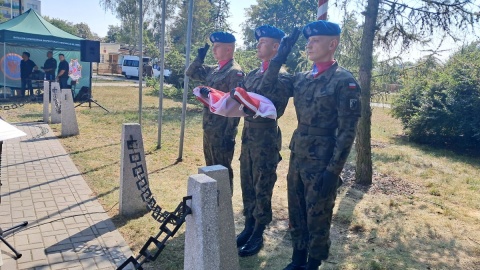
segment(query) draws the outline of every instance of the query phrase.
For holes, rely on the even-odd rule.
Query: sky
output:
[[[105,11],[100,5],[98,0],[81,0],[71,1],[65,0],[61,1],[57,0],[41,0],[42,6],[42,15],[62,19],[76,23],[84,22],[88,24],[93,32],[97,33],[101,37],[106,36],[108,29],[108,25],[120,25],[119,20],[109,11]],[[241,25],[245,19],[245,9],[254,4],[256,4],[256,0],[230,0],[230,11],[231,15],[229,21],[234,31],[237,39],[237,44],[243,44],[241,33]],[[423,50],[429,49],[415,46],[407,52],[393,51],[390,55],[402,54],[403,60],[413,61],[428,53]],[[330,4],[329,11],[329,17],[331,21],[339,23],[341,19],[342,14],[338,8]],[[459,45],[450,41],[444,43],[441,49],[451,50],[440,55],[442,59],[446,59],[452,49],[456,49]],[[384,58],[388,58],[391,56],[384,53]],[[473,40],[470,35],[467,40]],[[310,12],[316,13],[316,9]]]
[[[105,11],[100,5],[98,0],[76,0],[78,1],[41,0],[42,7],[41,8],[42,15],[65,20],[75,23],[84,22],[88,24],[93,32],[97,33],[101,37],[106,36],[108,29],[108,25],[119,25],[120,23],[118,19],[109,11]],[[241,34],[241,24],[244,20],[244,9],[256,3],[256,0],[232,0],[230,6],[230,11],[232,16],[228,19],[234,31]],[[238,39],[242,37],[237,37]]]
[[[61,0],[63,1],[55,0],[41,0],[41,11],[42,15],[65,20],[75,23],[79,23],[83,22],[88,24],[91,30],[96,33],[101,37],[106,36],[108,29],[108,25],[119,25],[118,19],[108,11],[106,12],[100,5],[98,0],[81,0],[71,1]]]

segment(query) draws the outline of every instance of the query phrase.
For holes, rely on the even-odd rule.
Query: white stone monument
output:
[[[50,95],[49,97],[50,91],[50,85],[49,81],[44,81],[44,85],[43,90],[44,88],[43,99],[43,122],[48,123],[49,121],[49,107]]]
[[[51,85],[51,123],[54,124],[61,123],[61,91],[60,86],[58,82],[52,82]]]
[[[61,89],[61,102],[62,106],[61,111],[61,136],[64,137],[70,136],[74,136],[79,134],[79,129],[75,111],[72,93],[71,89]]]
[[[185,246],[184,255],[184,270],[219,270],[230,269],[229,267],[224,269],[220,268],[220,247],[218,244],[218,207],[217,182],[213,179],[203,174],[189,176],[188,185],[188,195],[193,197],[189,205],[193,212],[186,217]]]
[[[120,188],[120,195],[119,206],[120,214],[126,216],[130,216],[138,214],[147,210],[146,203],[142,199],[142,194],[147,191],[150,192],[148,185],[148,179],[147,168],[145,158],[141,126],[136,123],[125,123],[122,128],[121,151]]]
[[[226,167],[219,165],[203,167],[197,169],[199,173],[207,175],[217,181],[218,195],[218,226],[219,230],[218,243],[220,250],[220,269],[236,270],[240,269],[239,265],[238,252],[236,244],[236,240],[234,219],[231,189],[228,170]]]

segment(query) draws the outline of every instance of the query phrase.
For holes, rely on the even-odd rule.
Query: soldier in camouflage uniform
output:
[[[245,228],[237,237],[237,246],[240,247],[239,256],[249,256],[258,253],[263,245],[263,232],[265,228],[272,220],[271,198],[277,177],[276,172],[277,165],[281,159],[280,153],[281,145],[281,133],[276,120],[266,118],[249,116],[244,118],[244,126],[242,134],[242,143],[240,159],[240,172],[245,221]],[[264,73],[268,68],[270,61],[277,52],[281,40],[285,34],[280,29],[267,25],[255,29],[255,36],[258,42],[257,47],[257,56],[262,62],[260,67],[250,72],[245,78],[243,83],[244,89],[261,95],[271,100],[277,110],[277,119],[282,116],[288,103],[289,96],[278,94],[285,93],[290,86],[291,76],[282,69],[273,88],[266,92],[259,89]]]
[[[239,66],[233,58],[235,47],[235,38],[232,34],[223,32],[216,32],[211,34],[210,40],[213,44],[213,53],[214,57],[218,62],[218,66],[212,66],[203,64],[209,45],[205,43],[205,47],[198,49],[198,55],[188,68],[185,74],[191,79],[200,81],[207,86],[223,91],[227,93],[238,85],[244,79],[244,74]],[[229,118],[214,114],[210,112],[209,108],[205,107],[203,111],[203,145],[205,161],[207,166],[216,165],[222,165],[228,168],[231,188],[233,193],[233,171],[231,165],[234,153],[235,139],[239,122],[239,118]]]
[[[298,122],[298,126],[293,135],[290,143],[291,155],[287,179],[289,214],[293,247],[292,262],[283,270],[318,269],[322,260],[328,259],[330,243],[329,234],[337,189],[341,182],[339,177],[351,149],[355,136],[355,131],[360,114],[360,87],[350,72],[340,67],[333,57],[339,41],[340,27],[336,24],[324,21],[317,21],[304,26],[303,33],[308,40],[306,48],[309,59],[315,63],[311,71],[297,74],[293,82],[293,88],[289,94],[294,97],[294,102]],[[292,44],[281,44],[278,55],[272,60],[269,69],[265,75],[262,87],[271,88],[276,78],[276,72],[285,61]]]

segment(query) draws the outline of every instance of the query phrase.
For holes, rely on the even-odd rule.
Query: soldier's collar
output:
[[[232,63],[233,63],[233,58],[229,60],[219,61],[218,64],[217,71],[220,70],[221,70],[225,67]]]
[[[333,75],[337,69],[338,67],[338,63],[336,60],[334,64],[333,64],[325,71],[320,75],[318,77],[314,78],[311,71],[309,73],[308,71],[307,77],[308,79],[317,80],[325,80],[325,79],[329,80]]]

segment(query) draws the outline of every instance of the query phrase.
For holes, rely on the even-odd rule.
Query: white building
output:
[[[19,9],[19,0],[0,0],[0,8],[1,16],[2,14],[5,19],[10,19],[19,15],[20,14]],[[34,9],[37,13],[41,15],[41,1],[39,0],[22,0],[22,13],[30,9]]]

